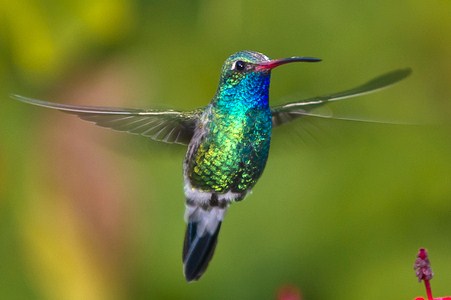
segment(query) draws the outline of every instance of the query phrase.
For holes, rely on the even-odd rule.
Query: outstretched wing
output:
[[[76,115],[82,119],[92,122],[100,126],[143,136],[151,138],[153,140],[168,143],[188,144],[193,135],[196,124],[202,110],[197,110],[188,112],[184,112],[169,110],[149,110],[88,106],[84,106],[61,104],[48,102],[16,95],[12,95],[11,97],[22,102],[53,109]]]
[[[277,126],[286,123],[303,116],[332,117],[312,113],[312,110],[329,102],[347,99],[371,93],[380,90],[396,83],[407,77],[411,73],[411,69],[407,68],[408,69],[401,69],[390,72],[377,77],[358,87],[344,91],[328,95],[311,98],[276,106],[271,108],[273,126]]]

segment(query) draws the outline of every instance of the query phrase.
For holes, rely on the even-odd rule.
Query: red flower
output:
[[[430,282],[433,276],[433,274],[427,252],[424,248],[420,248],[416,259],[414,265],[414,269],[418,278],[419,282],[424,281],[427,295],[427,300],[447,300],[451,300],[451,297],[448,296],[446,297],[433,298],[432,293]],[[426,299],[422,297],[418,297],[414,300],[426,300]]]
[[[302,300],[301,292],[300,291],[296,286],[290,285],[285,285],[280,288],[279,289],[277,295],[277,300]]]

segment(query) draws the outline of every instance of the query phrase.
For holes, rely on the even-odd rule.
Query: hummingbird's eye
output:
[[[242,71],[245,70],[246,67],[246,63],[242,61],[239,60],[235,62],[234,69],[238,71]]]

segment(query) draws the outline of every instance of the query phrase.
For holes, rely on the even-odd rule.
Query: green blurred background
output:
[[[424,294],[422,285],[417,283],[412,267],[418,247],[428,247],[436,277],[432,282],[435,296],[451,295],[451,100],[451,2],[442,0],[422,1],[244,1],[155,1],[97,0],[83,1],[26,0],[22,1],[1,1],[0,8],[0,187],[0,298],[4,299],[275,299],[280,288],[289,285],[300,290],[304,299],[409,299]],[[9,99],[10,92],[63,103],[111,106],[192,108],[205,105],[215,92],[221,64],[233,52],[245,49],[257,50],[274,58],[298,55],[322,57],[320,64],[296,64],[279,68],[272,75],[271,100],[273,104],[347,89],[394,68],[413,67],[413,76],[390,89],[331,107],[340,115],[384,120],[415,121],[425,126],[389,126],[325,120],[303,120],[275,130],[272,151],[264,174],[247,201],[232,206],[223,226],[216,254],[205,276],[198,283],[186,284],[182,274],[181,252],[184,230],[184,203],[181,168],[185,148],[179,145],[157,146],[145,139],[102,129],[68,115],[22,104]]]

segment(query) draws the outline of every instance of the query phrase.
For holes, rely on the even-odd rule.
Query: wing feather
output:
[[[145,136],[157,141],[168,143],[188,144],[194,134],[194,130],[201,113],[201,109],[185,112],[170,110],[147,110],[123,108],[73,105],[54,103],[25,97],[18,95],[11,95],[13,99],[26,103],[34,105],[58,110],[67,113],[76,115],[82,119],[96,124],[100,126],[110,128],[119,131]]]
[[[357,87],[337,93],[306,99],[277,106],[271,108],[272,116],[273,126],[277,126],[286,123],[303,116],[310,116],[328,118],[333,118],[332,116],[312,113],[312,110],[316,108],[324,105],[330,102],[348,99],[359,96],[375,92],[384,88],[386,88],[402,80],[411,74],[411,69],[407,68],[393,71],[379,76]],[[349,120],[364,121],[366,120],[352,119],[346,119]]]

